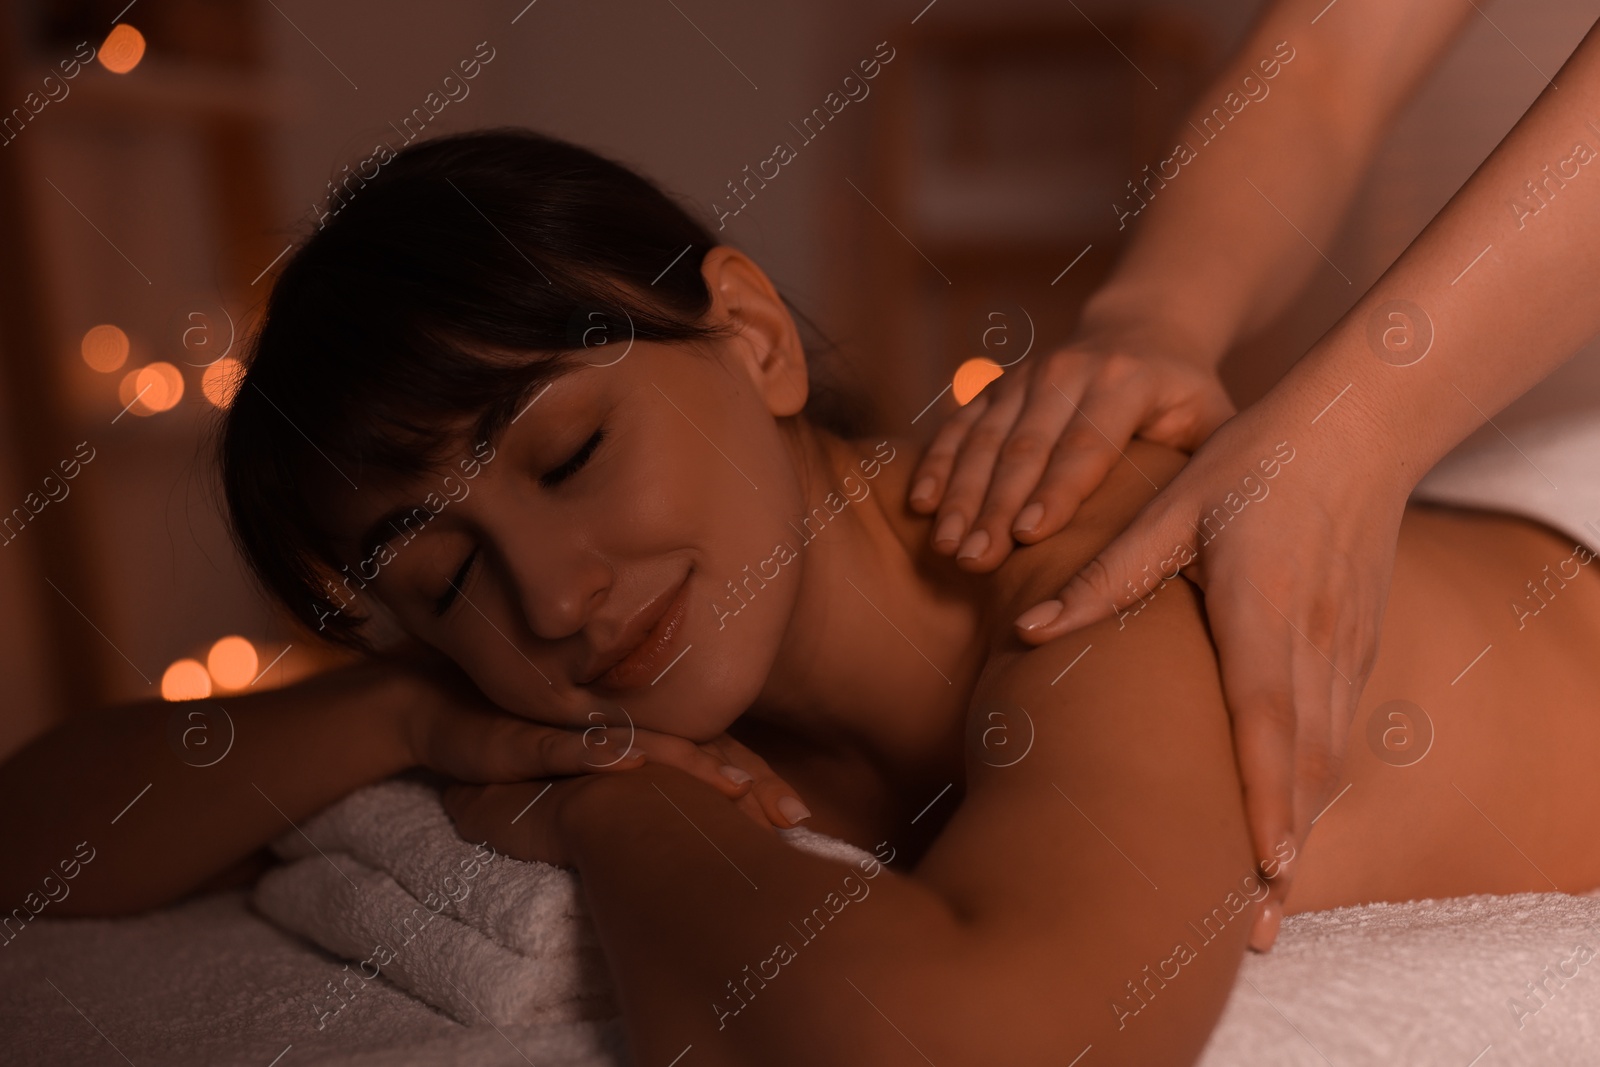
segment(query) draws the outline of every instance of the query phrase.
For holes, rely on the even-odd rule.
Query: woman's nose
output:
[[[570,546],[565,550],[553,549],[548,542],[539,547],[521,551],[513,549],[508,555],[515,601],[527,631],[544,640],[555,641],[569,637],[583,629],[593,612],[604,600],[613,580],[613,571],[604,559],[578,546]]]

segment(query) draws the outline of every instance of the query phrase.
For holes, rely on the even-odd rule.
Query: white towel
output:
[[[323,1026],[359,997],[367,983],[382,975],[463,1024],[526,1025],[565,1023],[608,1018],[617,1014],[602,956],[591,946],[569,946],[569,950],[532,958],[495,943],[471,927],[434,909],[444,897],[435,897],[431,908],[410,894],[390,876],[367,867],[341,852],[300,859],[261,878],[253,902],[261,913],[339,956],[354,961],[324,998],[318,1023]]]
[[[462,921],[494,942],[529,957],[573,956],[582,941],[593,938],[575,878],[568,872],[546,863],[524,864],[494,856],[493,850],[465,842],[457,833],[434,788],[416,780],[394,779],[354,792],[305,822],[302,833],[286,833],[272,848],[285,859],[312,857],[321,852],[343,852],[366,867],[387,873],[416,900],[445,896],[443,913]],[[463,885],[470,889],[459,902],[447,898],[461,894]]]
[[[1475,434],[1452,451],[1421,479],[1411,497],[1416,500],[1502,511],[1536,519],[1564,533],[1596,552],[1600,552],[1600,410],[1579,410],[1523,426],[1512,426],[1506,435],[1491,426]]]
[[[260,913],[337,955],[355,961],[329,996],[326,1008],[335,1014],[380,974],[463,1024],[530,1025],[600,1019],[616,1015],[609,977],[573,872],[552,865],[514,860],[462,840],[442,807],[437,790],[420,782],[398,779],[356,791],[273,843],[273,850],[291,862],[262,876],[251,900]],[[848,843],[800,827],[778,831],[792,846],[844,863],[876,862],[868,853]]]
[[[1325,1067],[1329,1065],[1394,1064],[1423,1067],[1590,1067],[1600,1061],[1600,906],[1593,894],[1574,896],[1554,892],[1488,895],[1347,907],[1287,917],[1279,940],[1268,954],[1246,953],[1231,998],[1196,1067]]]

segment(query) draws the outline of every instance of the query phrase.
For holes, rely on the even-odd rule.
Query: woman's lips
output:
[[[687,611],[689,576],[687,575],[663,614],[640,645],[599,677],[598,682],[613,689],[631,688],[653,683],[678,653],[681,632]]]

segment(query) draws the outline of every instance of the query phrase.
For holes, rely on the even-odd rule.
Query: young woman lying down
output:
[[[1065,530],[979,576],[926,549],[929,520],[903,505],[914,454],[903,439],[846,436],[813,398],[796,321],[763,272],[634,174],[581,149],[516,130],[440,139],[405,151],[300,250],[279,277],[223,442],[225,488],[241,546],[269,590],[325,635],[355,643],[379,620],[452,660],[505,717],[424,666],[355,668],[236,712],[237,753],[211,769],[178,765],[153,727],[162,710],[85,717],[37,743],[4,769],[0,802],[28,872],[152,779],[156,783],[71,902],[83,914],[165,903],[240,861],[296,819],[363,783],[424,763],[467,781],[445,797],[463,835],[517,856],[576,867],[610,966],[637,1064],[1186,1064],[1194,1061],[1225,1004],[1265,887],[1254,865],[1227,713],[1197,590],[1164,558],[1139,610],[1030,649],[1011,623],[1093,556],[1185,461],[1181,454],[1138,441]],[[1287,912],[1426,897],[1600,886],[1600,777],[1590,771],[1600,732],[1591,697],[1600,678],[1600,583],[1584,552],[1541,525],[1499,514],[1413,507],[1405,514],[1380,654],[1346,747],[1349,788],[1321,815],[1302,855],[1286,843],[1277,860],[1297,867]],[[1271,486],[1298,477],[1292,439],[1239,475],[1248,507],[1215,517],[1212,537],[1272,506]],[[874,851],[886,863],[847,867],[795,849],[774,832],[810,811],[806,825]],[[1532,580],[1554,591],[1536,618],[1507,609]],[[1386,733],[1427,724],[1431,740],[1401,760]],[[98,781],[99,809],[80,798],[86,768]],[[650,758],[619,757],[629,739]],[[13,813],[31,789],[31,820]]]

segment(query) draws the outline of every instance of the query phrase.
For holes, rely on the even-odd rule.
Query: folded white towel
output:
[[[354,792],[305,822],[302,833],[286,833],[272,848],[285,859],[312,857],[321,852],[343,852],[367,867],[388,874],[418,902],[445,896],[443,911],[500,945],[531,957],[574,955],[582,941],[594,938],[576,882],[569,872],[545,863],[525,864],[495,856],[492,849],[467,843],[456,833],[435,789],[418,781],[395,779]]]
[[[342,852],[303,858],[267,873],[258,883],[253,902],[261,913],[332,952],[354,961],[323,1002],[319,1028],[359,996],[365,985],[382,974],[420,999],[468,1025],[490,1022],[497,1026],[562,1023],[608,1018],[617,1014],[602,956],[587,945],[535,959],[494,943],[477,930],[441,912],[442,895],[434,897],[430,905],[419,901],[388,875],[365,866]]]
[[[609,977],[573,872],[549,864],[521,862],[464,841],[443,809],[436,789],[420,782],[398,779],[358,790],[274,842],[273,850],[291,863],[266,873],[256,887],[252,903],[267,918],[334,953],[357,962],[342,979],[350,997],[380,974],[464,1024],[525,1025],[604,1018],[616,1014]],[[793,846],[845,864],[875,861],[868,853],[848,843],[799,827],[778,832]],[[327,1008],[337,1013],[345,994],[333,990]]]

